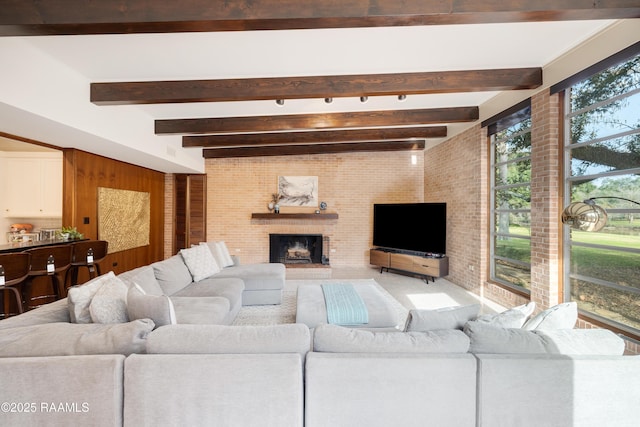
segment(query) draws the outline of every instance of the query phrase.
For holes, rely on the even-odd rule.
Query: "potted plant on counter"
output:
[[[83,234],[77,231],[76,227],[67,226],[69,227],[67,227],[63,226],[58,233],[59,238],[65,241],[70,240],[76,240],[84,238]]]

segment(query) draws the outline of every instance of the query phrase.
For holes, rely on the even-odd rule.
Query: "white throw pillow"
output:
[[[497,314],[488,314],[479,316],[476,321],[506,328],[521,328],[532,314],[535,309],[535,302],[530,302],[530,303],[516,307]]]
[[[68,289],[68,296],[67,300],[70,316],[71,323],[92,323],[90,311],[90,303],[96,293],[104,284],[108,283],[116,278],[115,274],[111,271],[98,277],[97,277],[81,285],[74,286]]]
[[[220,268],[216,262],[210,250],[206,246],[198,245],[190,248],[179,250],[193,278],[193,282],[198,282],[215,274],[220,272]]]
[[[215,242],[223,257],[224,261],[223,265],[220,266],[223,268],[232,266],[235,264],[226,245],[227,244],[223,241],[217,241],[219,242]]]
[[[99,288],[92,299],[89,307],[91,318],[94,323],[112,324],[113,323],[125,323],[129,321],[127,310],[127,305],[126,301],[128,289],[125,283],[117,277]]]
[[[165,295],[155,296],[157,295],[147,295],[139,285],[135,284],[129,288],[127,296],[127,303],[128,315],[131,320],[143,319],[147,318],[152,320],[156,327],[172,324],[176,324],[176,317],[173,304],[169,297]]]
[[[405,331],[425,331],[449,329],[457,329],[461,330],[467,322],[476,319],[480,310],[480,304],[473,304],[475,305],[449,307],[431,310],[421,309],[413,309],[409,311]]]
[[[548,308],[530,319],[521,327],[526,330],[543,330],[566,329],[573,329],[576,323],[578,315],[577,312],[577,302],[567,302]]]

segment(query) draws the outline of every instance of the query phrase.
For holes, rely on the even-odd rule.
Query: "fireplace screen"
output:
[[[307,264],[322,263],[322,246],[323,240],[322,235],[280,234],[270,234],[270,262],[289,264]]]

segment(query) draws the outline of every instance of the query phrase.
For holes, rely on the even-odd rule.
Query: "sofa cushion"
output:
[[[154,323],[147,318],[126,323],[118,324],[88,324],[56,323],[28,326],[3,330],[0,334],[0,357],[31,357],[77,355],[102,354],[125,354],[140,353],[145,351],[147,336],[154,327]]]
[[[154,273],[154,270],[149,264],[120,274],[117,276],[129,287],[136,283],[144,290],[146,294],[153,295],[163,295],[164,293],[157,280]]]
[[[157,329],[148,337],[147,348],[147,353],[188,354],[223,354],[298,353],[304,356],[310,349],[310,332],[308,326],[301,324],[287,324],[256,326],[193,325],[180,325],[165,326]]]
[[[193,278],[194,283],[209,277],[219,272],[220,268],[217,263],[208,247],[202,245],[198,245],[190,248],[182,249],[181,248],[180,253]]]
[[[478,315],[480,308],[479,304],[450,307],[430,310],[422,309],[413,309],[409,311],[405,331],[417,331],[444,330],[455,329],[462,330],[466,322],[475,319]]]
[[[489,314],[478,316],[477,321],[490,324],[496,326],[507,328],[521,328],[531,315],[535,309],[535,302],[530,302],[530,303],[512,308],[503,312],[496,314]]]
[[[528,330],[542,330],[565,329],[572,329],[575,325],[577,321],[577,302],[567,302],[548,308],[530,319],[523,325],[523,329]]]
[[[208,278],[198,282],[193,283],[182,290],[172,295],[172,298],[179,297],[223,297],[229,300],[231,308],[242,303],[242,294],[245,287],[244,283],[241,279],[235,278],[219,278],[215,276],[212,278]]]
[[[161,326],[171,324],[176,324],[176,317],[172,301],[165,295],[149,295],[145,293],[139,285],[135,284],[129,288],[127,296],[127,303],[128,315],[131,320],[147,318],[153,320],[156,326]]]
[[[151,264],[156,278],[160,287],[162,288],[164,295],[171,295],[189,285],[193,280],[193,278],[181,255],[177,254],[165,260]]]
[[[622,355],[625,347],[624,340],[607,329],[575,329],[553,330],[528,330],[513,328],[502,328],[479,322],[468,322],[465,326],[465,332],[470,338],[471,342],[469,351],[473,353],[516,354],[520,353],[535,354],[598,355]]]
[[[91,319],[94,323],[124,323],[129,321],[127,310],[127,295],[128,289],[126,284],[116,277],[115,280],[111,280],[98,289],[91,301],[89,308]]]
[[[104,285],[113,282],[120,282],[122,281],[111,271],[87,282],[81,285],[73,286],[68,289],[68,296],[67,301],[71,322],[76,323],[92,323],[90,308],[91,301],[98,290]]]
[[[173,296],[169,298],[175,311],[176,324],[196,324],[200,325],[207,324],[229,324],[234,320],[230,316],[230,302],[226,298],[220,297],[183,297]]]
[[[420,332],[374,332],[366,330],[343,327],[329,324],[321,324],[314,329],[313,350],[319,352],[344,353],[466,353],[469,348],[469,338],[461,331],[453,329],[447,330],[439,330]]]
[[[41,306],[23,313],[17,316],[11,316],[0,321],[0,330],[18,327],[49,323],[63,322],[70,323],[70,311],[68,305],[68,299],[64,298]]]

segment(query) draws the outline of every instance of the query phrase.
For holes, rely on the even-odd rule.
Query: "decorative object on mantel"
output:
[[[318,176],[278,176],[278,193],[281,197],[279,202],[280,206],[314,207],[318,206]]]
[[[279,193],[273,193],[272,196],[272,200],[268,205],[269,211],[273,211],[277,214],[279,213],[280,207],[279,202],[282,197]]]

